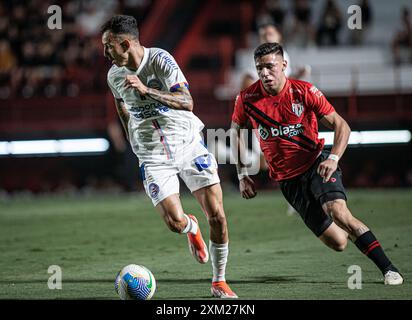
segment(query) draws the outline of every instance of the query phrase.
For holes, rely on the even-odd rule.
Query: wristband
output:
[[[339,156],[334,154],[330,154],[327,159],[330,159],[337,162],[339,161]]]

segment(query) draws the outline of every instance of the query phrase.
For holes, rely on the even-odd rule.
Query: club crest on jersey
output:
[[[292,112],[298,117],[300,117],[302,114],[304,110],[304,107],[302,102],[298,102],[300,103],[292,103]]]
[[[148,187],[150,196],[153,198],[156,198],[158,196],[160,188],[159,187],[156,183],[150,183]]]
[[[152,79],[148,81],[148,87],[151,88],[158,90],[161,90],[162,88],[162,83],[157,79]]]

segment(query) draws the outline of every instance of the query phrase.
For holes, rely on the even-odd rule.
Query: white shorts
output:
[[[220,182],[217,170],[217,163],[213,154],[209,153],[206,147],[200,142],[195,144],[188,146],[180,156],[179,161],[171,161],[167,164],[143,163],[140,167],[144,187],[147,194],[151,199],[154,207],[167,197],[173,194],[179,194],[179,181],[178,176],[181,178],[192,193],[204,187],[215,184]]]

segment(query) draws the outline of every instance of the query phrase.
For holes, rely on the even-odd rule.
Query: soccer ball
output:
[[[115,282],[115,289],[121,300],[147,300],[151,299],[156,289],[156,282],[154,277],[150,270],[149,270],[143,266],[132,264],[126,266],[121,270],[117,274]]]

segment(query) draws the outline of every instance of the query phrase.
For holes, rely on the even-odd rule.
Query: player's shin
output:
[[[213,277],[212,282],[225,281],[225,273],[227,261],[228,256],[229,252],[228,242],[223,244],[219,244],[215,243],[210,240],[209,245],[210,259],[211,257],[213,272]]]
[[[374,262],[375,264],[381,271],[384,275],[389,270],[398,272],[384,252],[379,242],[371,231],[369,230],[358,237],[354,242],[358,249]]]

